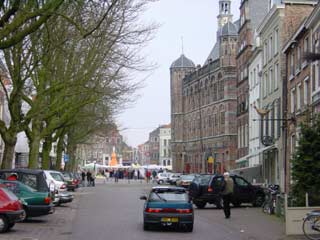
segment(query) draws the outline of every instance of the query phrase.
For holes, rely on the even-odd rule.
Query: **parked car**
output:
[[[158,184],[162,184],[167,183],[169,178],[171,174],[172,173],[163,172],[161,172],[157,174],[156,179],[156,180]]]
[[[21,200],[22,200],[23,208],[25,210],[26,214],[25,218],[32,217],[36,217],[50,214],[54,212],[54,208],[53,206],[51,197],[49,192],[39,192],[24,184],[18,181],[2,180],[0,180],[0,184],[8,189],[12,192]]]
[[[0,187],[0,233],[3,233],[7,231],[12,228],[15,224],[17,222],[24,218],[25,212],[23,209],[22,205],[17,196],[13,194],[10,190],[6,189],[7,188]]]
[[[178,227],[183,227],[188,233],[193,231],[194,216],[193,207],[188,195],[185,189],[180,187],[170,186],[158,186],[152,188],[148,196],[143,196],[139,198],[145,201],[143,213],[143,229],[146,230],[153,226]]]
[[[187,174],[189,175],[181,175],[179,179],[176,181],[176,185],[188,189],[191,183],[195,177],[197,175],[191,174]]]
[[[177,180],[179,180],[182,174],[180,173],[173,173],[169,176],[168,183],[171,185],[176,185]]]
[[[224,180],[223,175],[200,175],[195,178],[190,186],[189,191],[189,195],[195,205],[199,208],[204,208],[207,203],[214,204],[219,208],[221,208],[223,203],[220,194],[222,190],[222,184]],[[229,175],[234,182],[234,192],[231,201],[232,204],[236,207],[240,206],[243,203],[250,203],[254,206],[261,206],[264,201],[265,196],[264,192],[262,188],[258,186],[254,186],[241,177],[236,175]]]
[[[75,191],[75,190],[77,187],[77,180],[73,177],[72,173],[68,172],[63,172],[63,177],[67,185],[67,190],[70,191]]]
[[[50,170],[44,170],[45,175],[48,186],[51,184],[55,185],[54,186],[55,192],[55,197],[53,202],[55,205],[59,205],[64,203],[68,203],[73,201],[73,195],[68,192],[67,191],[67,185],[61,172]]]

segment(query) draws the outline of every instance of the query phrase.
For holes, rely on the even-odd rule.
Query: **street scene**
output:
[[[320,78],[320,2],[316,0],[101,0],[35,0],[31,1],[5,0],[0,3],[0,238],[5,240],[158,239],[320,240]]]

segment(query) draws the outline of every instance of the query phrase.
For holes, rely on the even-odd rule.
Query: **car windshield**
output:
[[[52,173],[54,172],[50,173],[50,174],[54,180],[58,181],[63,182],[64,180],[60,173]]]
[[[69,181],[71,178],[71,177],[69,173],[63,173],[64,178],[68,179]]]
[[[206,185],[209,184],[210,178],[211,180],[211,175],[204,175],[200,177],[200,184]]]
[[[179,178],[182,180],[193,180],[194,179],[194,175],[183,175]]]
[[[149,201],[171,202],[178,201],[176,202],[184,201],[188,201],[188,197],[187,193],[183,190],[171,189],[162,190],[155,189],[157,190],[153,190],[150,194]]]

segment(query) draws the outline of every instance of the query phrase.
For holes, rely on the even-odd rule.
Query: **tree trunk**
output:
[[[15,155],[15,147],[17,139],[15,136],[11,141],[4,141],[5,146],[4,147],[3,159],[2,160],[1,169],[12,169],[13,165],[12,167],[13,164],[12,164],[15,158],[14,153]]]
[[[61,169],[61,163],[62,159],[63,147],[64,141],[63,137],[60,137],[57,144],[57,153],[56,162],[55,169],[58,171],[62,170]]]
[[[46,137],[44,143],[43,142],[42,155],[42,169],[48,170],[49,168],[50,170],[50,153],[52,146],[52,138],[50,137]]]
[[[39,157],[40,139],[41,141],[40,133],[40,129],[38,130],[33,130],[33,134],[32,139],[29,139],[29,162],[28,167],[32,169],[40,168],[39,167]]]
[[[69,162],[67,164],[67,168],[65,168],[69,171],[74,171],[75,165],[75,153],[76,147],[72,145],[69,145],[68,148],[67,152],[69,156]]]

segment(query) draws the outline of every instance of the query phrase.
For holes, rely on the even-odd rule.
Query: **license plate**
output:
[[[161,218],[161,222],[166,222],[175,223],[179,221],[179,219],[177,218]]]

